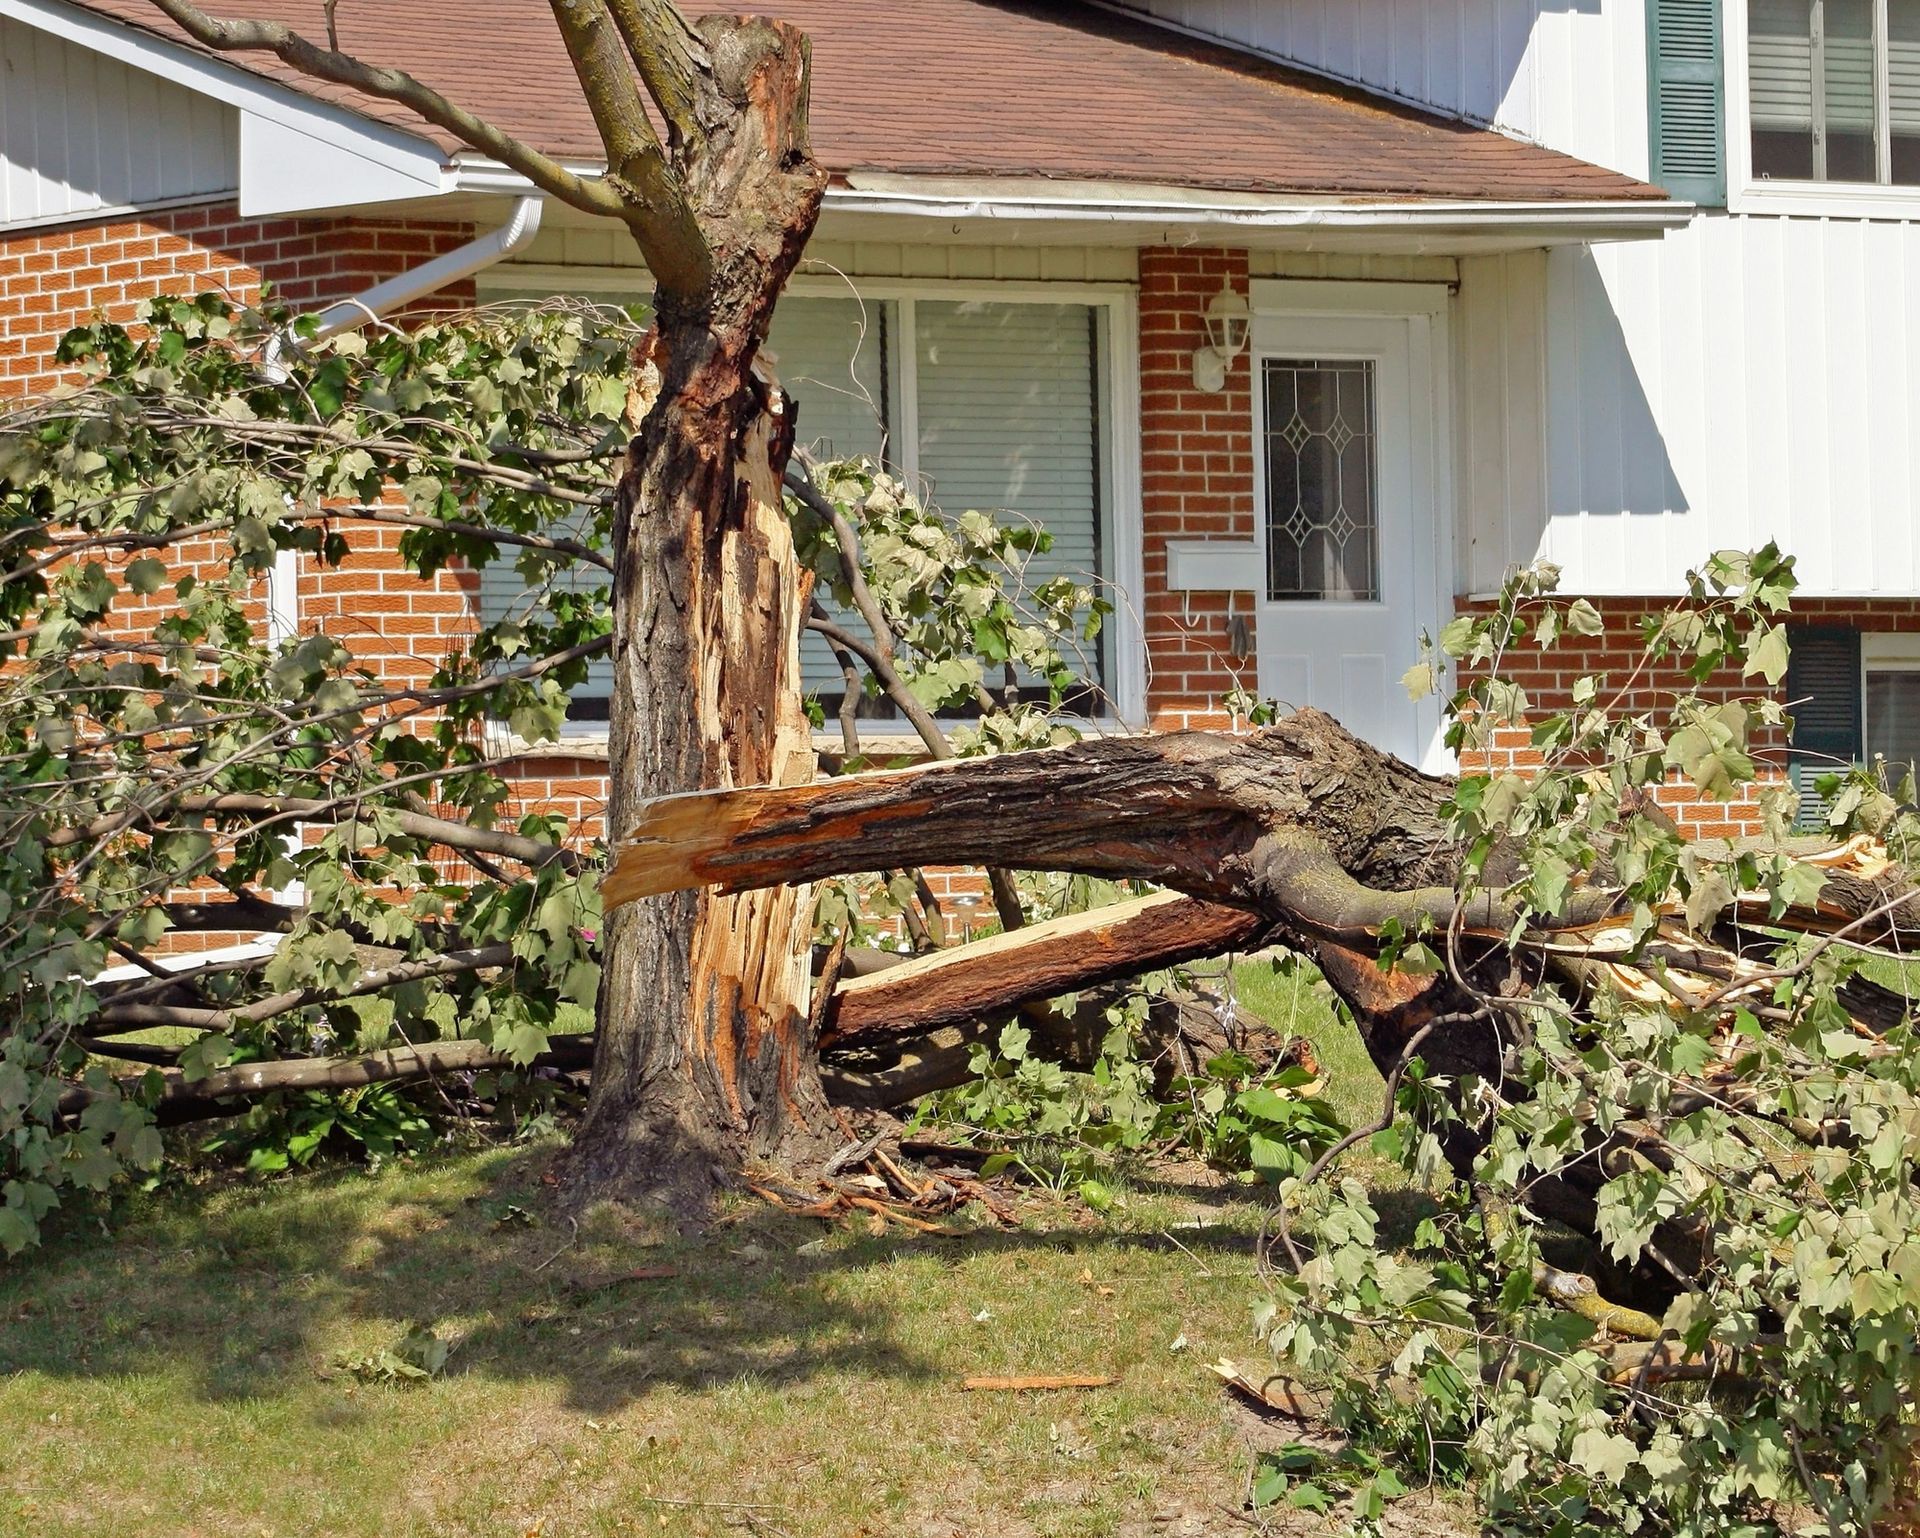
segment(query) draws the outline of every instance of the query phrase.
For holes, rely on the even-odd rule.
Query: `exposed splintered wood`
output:
[[[844,980],[833,992],[820,1041],[821,1049],[855,1045],[907,1029],[919,1031],[986,1018],[1030,1000],[1048,998],[1257,943],[1267,926],[1256,914],[1171,893],[1161,893],[1057,919],[910,960],[877,974]]]

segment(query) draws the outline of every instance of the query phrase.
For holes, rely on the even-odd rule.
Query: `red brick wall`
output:
[[[265,281],[279,298],[299,307],[316,307],[351,295],[471,238],[471,228],[458,224],[242,218],[230,204],[161,212],[97,225],[77,225],[0,240],[0,400],[45,392],[65,377],[53,361],[54,349],[67,330],[95,319],[131,322],[141,301],[163,292],[183,295],[218,289],[242,303],[257,300]],[[471,573],[450,571],[425,584],[398,560],[398,530],[356,525],[349,532],[354,551],[340,567],[330,569],[302,556],[298,565],[300,628],[327,630],[396,683],[418,686],[430,679],[451,641],[473,633],[477,580]],[[604,805],[604,775],[598,763],[569,756],[510,764],[506,773],[518,782],[514,811],[559,810],[587,837],[596,833]],[[225,552],[206,542],[173,553],[183,569],[224,561]],[[167,608],[164,594],[125,612],[130,626],[157,619]],[[471,283],[443,290],[428,302],[433,308],[472,302]],[[258,585],[259,619],[264,623],[264,583]]]
[[[1193,388],[1191,356],[1205,342],[1202,315],[1225,281],[1244,294],[1248,283],[1247,254],[1231,250],[1152,248],[1141,251],[1139,296],[1143,519],[1145,591],[1141,596],[1148,657],[1148,713],[1152,725],[1164,729],[1227,725],[1219,700],[1238,685],[1256,689],[1253,593],[1174,593],[1167,591],[1167,541],[1207,539],[1251,541],[1255,536],[1250,360],[1244,352],[1231,366],[1225,391],[1211,394]],[[1244,616],[1249,644],[1244,659],[1230,655],[1230,621]]]
[[[1642,656],[1641,620],[1670,608],[1671,598],[1605,598],[1594,600],[1606,627],[1598,637],[1568,637],[1546,652],[1525,643],[1511,654],[1502,673],[1524,688],[1542,715],[1569,707],[1573,682],[1588,674],[1623,681],[1632,675]],[[1797,600],[1788,618],[1790,623],[1848,625],[1865,632],[1920,632],[1920,598]],[[1726,805],[1703,803],[1690,785],[1671,782],[1659,795],[1684,828],[1698,837],[1736,836],[1759,830],[1758,787],[1749,787],[1737,802]],[[1626,713],[1657,710],[1666,698],[1694,686],[1678,660],[1645,671],[1623,698],[1619,708]],[[1500,729],[1489,751],[1469,759],[1463,767],[1484,771],[1531,770],[1544,761],[1523,729]],[[1740,678],[1737,669],[1726,669],[1699,688],[1707,698],[1753,697],[1767,692],[1761,678]],[[1754,740],[1754,758],[1768,781],[1785,777],[1785,735],[1773,730]],[[1461,613],[1475,607],[1463,600],[1456,604]]]
[[[0,398],[46,390],[62,377],[52,363],[53,351],[64,332],[97,316],[123,323],[132,320],[138,301],[160,294],[222,289],[242,301],[255,300],[264,277],[287,302],[306,307],[347,297],[470,238],[469,226],[335,220],[243,219],[231,204],[150,213],[102,225],[77,225],[0,239]],[[471,286],[439,295],[441,304],[471,301]]]

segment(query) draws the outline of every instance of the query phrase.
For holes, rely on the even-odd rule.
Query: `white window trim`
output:
[[[1107,309],[1106,367],[1101,384],[1106,413],[1109,496],[1103,510],[1102,537],[1111,553],[1109,582],[1115,607],[1104,628],[1111,634],[1113,671],[1108,709],[1092,719],[1073,717],[1075,724],[1106,733],[1145,726],[1147,667],[1144,632],[1144,563],[1141,472],[1138,295],[1136,285],[1122,282],[1010,281],[842,277],[829,274],[796,274],[786,292],[799,297],[851,297],[910,305],[915,299],[1083,304]],[[514,292],[549,286],[557,292],[631,296],[646,292],[649,278],[641,268],[506,264],[478,275],[478,299],[485,304],[491,290]],[[902,348],[902,421],[897,425],[906,473],[917,469],[917,434],[912,430],[911,349]],[[542,747],[557,755],[588,750],[606,741],[605,723],[584,722],[566,726],[559,741]]]
[[[1859,700],[1860,747],[1861,761],[1870,766],[1873,760],[1868,745],[1870,734],[1867,683],[1869,673],[1920,672],[1920,632],[1862,632],[1860,637]]]
[[[1728,205],[1729,213],[1864,219],[1920,219],[1920,185],[1893,185],[1779,180],[1755,177],[1752,166],[1750,81],[1748,64],[1749,0],[1727,0],[1723,26],[1723,70],[1726,107]]]

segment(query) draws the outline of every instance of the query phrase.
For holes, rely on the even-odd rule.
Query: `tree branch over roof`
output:
[[[550,0],[552,10],[608,156],[607,181],[623,196],[624,217],[657,281],[674,292],[694,293],[705,287],[712,270],[711,254],[695,220],[682,178],[670,163],[649,118],[624,45],[632,42],[616,25],[603,0]],[[691,80],[686,80],[687,105],[691,105]]]
[[[301,73],[399,104],[526,177],[538,189],[589,214],[620,219],[632,231],[656,277],[667,287],[687,293],[705,285],[711,258],[694,221],[681,181],[667,160],[619,50],[634,39],[614,37],[601,0],[553,0],[553,6],[610,158],[606,177],[584,177],[452,101],[405,71],[373,64],[309,39],[280,22],[215,17],[188,0],[152,0],[153,4],[203,46],[222,52],[269,52]],[[686,29],[676,16],[671,27],[662,22],[661,61],[687,56],[676,39]],[[647,88],[672,92],[664,62]],[[645,9],[654,20],[659,7],[650,2]]]
[[[607,0],[608,9],[648,91],[677,143],[696,143],[706,131],[699,117],[695,77],[711,68],[705,41],[684,20],[670,0]]]

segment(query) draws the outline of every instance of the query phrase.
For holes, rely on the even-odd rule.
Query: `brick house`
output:
[[[1220,699],[1234,687],[1325,708],[1408,760],[1445,767],[1434,703],[1409,704],[1398,684],[1420,634],[1485,598],[1512,562],[1551,557],[1609,619],[1579,665],[1602,668],[1634,646],[1635,625],[1710,549],[1775,540],[1801,556],[1810,627],[1790,689],[1807,699],[1798,756],[1920,752],[1920,383],[1906,361],[1920,352],[1920,175],[1920,0],[1872,0],[1860,38],[1820,14],[1839,0],[1448,0],[1439,4],[1134,0],[1126,7],[1019,0],[788,0],[775,9],[814,38],[814,147],[833,177],[822,220],[771,339],[808,440],[886,457],[948,507],[1008,507],[1054,531],[1053,563],[1110,583],[1119,608],[1090,670],[1113,726],[1224,724]],[[644,300],[650,284],[625,233],[539,200],[519,178],[385,104],[301,78],[263,55],[212,57],[191,47],[146,0],[0,0],[0,393],[45,388],[62,331],[163,289],[273,285],[299,303],[336,304],[376,285],[458,301],[576,293]],[[517,0],[348,0],[339,17],[344,47],[411,72],[566,163],[593,165],[599,146],[546,9]],[[286,625],[355,626],[406,669],[512,593],[492,572],[402,587],[373,546],[338,573],[286,563],[268,603]],[[604,740],[587,697],[561,748],[519,766],[529,797],[592,813]],[[235,5],[320,29],[318,0]],[[1565,692],[1571,662],[1522,676],[1537,699]]]

